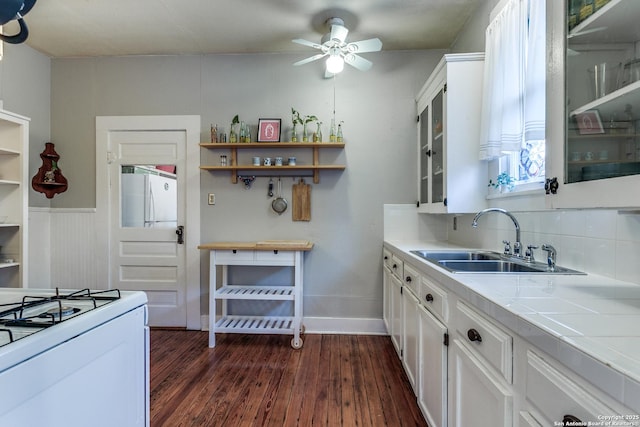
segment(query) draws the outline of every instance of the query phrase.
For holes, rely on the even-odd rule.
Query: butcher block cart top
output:
[[[216,242],[199,245],[197,248],[210,251],[209,295],[209,347],[215,347],[215,333],[292,334],[291,346],[295,349],[302,348],[303,342],[300,336],[305,331],[302,322],[303,313],[302,304],[303,282],[303,254],[313,248],[314,244],[306,240],[267,240],[252,242]],[[293,283],[272,286],[258,285],[235,285],[228,282],[228,266],[287,266],[293,268]],[[293,316],[258,316],[236,315],[228,313],[228,300],[252,300],[293,301]],[[221,300],[221,313],[217,317],[216,308],[216,300]],[[220,286],[218,286],[218,265],[221,269]]]

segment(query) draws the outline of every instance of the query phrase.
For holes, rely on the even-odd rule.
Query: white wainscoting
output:
[[[33,288],[51,288],[51,273],[50,250],[51,237],[50,234],[51,227],[50,223],[51,213],[51,209],[47,208],[29,208],[28,221],[28,240],[29,238],[28,247],[28,271],[28,283],[24,283],[24,287]]]
[[[54,209],[30,208],[30,217],[29,221],[30,233],[29,237],[30,253],[30,280],[29,287],[83,289],[81,288],[102,289],[106,287],[106,283],[98,278],[98,262],[97,233],[100,228],[96,222],[96,213],[94,208],[80,209]]]

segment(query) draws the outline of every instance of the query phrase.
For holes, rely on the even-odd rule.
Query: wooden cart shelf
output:
[[[312,171],[314,184],[320,181],[319,175],[321,170],[343,170],[347,167],[344,165],[324,165],[319,163],[319,153],[321,149],[342,149],[346,145],[343,143],[325,142],[254,142],[252,143],[201,143],[200,147],[210,149],[228,149],[231,153],[228,166],[212,166],[206,165],[200,166],[200,170],[217,171],[231,171],[231,183],[238,183],[238,172],[243,171],[266,172],[272,174],[276,174],[281,171]],[[265,148],[294,149],[311,149],[313,153],[313,159],[311,164],[298,164],[294,166],[270,166],[238,165],[237,149],[263,149]]]
[[[291,345],[295,349],[301,348],[304,342],[300,336],[304,332],[302,303],[303,287],[303,253],[313,248],[313,243],[306,240],[266,240],[251,242],[215,242],[198,245],[199,249],[210,250],[209,305],[209,347],[215,347],[215,332],[257,334],[276,333],[292,335]],[[248,284],[236,285],[229,283],[228,268],[232,266],[250,267],[261,266],[278,266],[293,268],[293,277],[291,284],[265,285]],[[227,303],[233,300],[291,301],[294,316],[250,316],[231,313]],[[221,316],[217,317],[217,301],[221,302]],[[218,270],[222,274],[218,278]]]

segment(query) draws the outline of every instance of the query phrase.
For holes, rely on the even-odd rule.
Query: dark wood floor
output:
[[[153,330],[151,336],[151,426],[279,426],[426,426],[407,378],[388,336],[317,335],[305,335],[303,349],[293,350],[290,345],[291,336],[264,335],[220,334],[216,336],[216,348],[208,349],[208,333],[197,331]]]

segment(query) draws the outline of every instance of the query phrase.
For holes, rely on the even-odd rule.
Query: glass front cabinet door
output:
[[[567,0],[563,2],[547,1],[547,43],[550,61],[547,78],[548,120],[547,150],[548,156],[548,177],[555,177],[559,183],[558,192],[547,197],[548,206],[556,208],[603,207],[640,207],[640,139],[639,135],[640,105],[640,22],[640,0],[598,0],[587,2],[580,0]]]
[[[433,213],[474,213],[486,206],[487,183],[488,179],[486,164],[479,160],[480,113],[484,58],[484,54],[448,54],[443,57],[425,84],[417,97],[419,166],[419,191],[418,208],[420,212]]]

